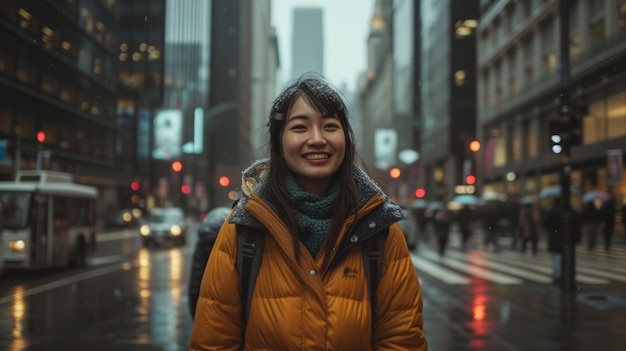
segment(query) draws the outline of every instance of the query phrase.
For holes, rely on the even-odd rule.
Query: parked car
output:
[[[411,251],[415,249],[417,245],[418,239],[418,232],[417,227],[416,220],[410,210],[410,209],[403,208],[404,218],[398,222],[405,236],[407,243],[408,247]]]
[[[139,232],[143,240],[143,246],[147,248],[150,244],[159,245],[165,243],[172,243],[180,246],[186,244],[187,240],[187,225],[185,219],[184,213],[181,208],[173,207],[169,208],[153,208],[139,227]]]

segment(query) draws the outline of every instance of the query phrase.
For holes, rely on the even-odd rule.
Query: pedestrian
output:
[[[457,223],[461,237],[461,251],[467,251],[468,247],[468,243],[472,233],[471,227],[472,221],[472,211],[469,207],[469,205],[463,205],[459,210],[454,217]]]
[[[606,252],[610,250],[615,224],[615,218],[616,208],[615,199],[611,194],[609,198],[606,202],[605,200],[601,210],[604,224],[603,227],[604,244]]]
[[[543,226],[547,233],[548,241],[548,250],[553,256],[553,275],[554,283],[560,283],[562,275],[561,272],[562,244],[563,246],[563,211],[560,202],[560,198],[554,198],[552,204],[542,221]]]
[[[540,216],[536,205],[533,201],[529,203],[525,203],[520,207],[518,223],[518,230],[521,241],[521,252],[525,253],[529,242],[533,256],[537,255],[538,251],[538,244],[540,228]]]
[[[590,251],[594,250],[597,242],[597,239],[600,234],[602,224],[603,220],[603,215],[600,209],[602,205],[601,200],[594,201],[585,202],[581,216],[582,226],[582,230],[587,240],[587,249]]]
[[[402,217],[402,209],[391,201],[357,164],[354,135],[349,124],[347,108],[339,91],[324,78],[318,75],[306,74],[288,86],[275,100],[269,116],[269,159],[258,160],[242,172],[242,194],[218,236],[204,273],[189,350],[369,350],[382,349],[427,350],[427,342],[423,331],[422,298],[419,283],[404,236],[397,221]],[[241,281],[236,270],[237,227],[246,225],[264,228],[264,248],[247,318],[242,315]],[[361,242],[376,238],[379,233],[385,233],[379,286],[374,296],[369,296],[365,276]],[[370,306],[370,298],[374,298],[375,315]]]
[[[450,228],[452,224],[453,220],[452,216],[449,209],[447,208],[449,200],[449,197],[446,195],[441,195],[439,201],[441,206],[435,208],[432,215],[433,225],[434,230],[437,243],[437,249],[440,256],[444,255],[448,244]]]
[[[193,256],[189,282],[188,285],[188,303],[190,314],[193,320],[195,314],[196,306],[203,274],[210,254],[218,233],[230,212],[230,207],[220,206],[211,210],[204,219],[198,230],[198,237],[196,242]]]
[[[499,223],[501,216],[501,211],[504,204],[503,202],[495,200],[488,200],[483,206],[481,210],[483,223],[484,237],[483,246],[485,250],[488,250],[490,245],[493,245],[494,252],[498,252],[499,246],[498,240],[500,228]]]

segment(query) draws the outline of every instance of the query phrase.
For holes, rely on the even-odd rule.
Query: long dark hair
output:
[[[278,215],[282,218],[289,229],[291,235],[295,256],[299,258],[300,227],[293,210],[295,208],[285,182],[289,170],[282,156],[282,135],[287,116],[298,98],[302,97],[316,110],[324,115],[337,116],[344,130],[346,148],[343,162],[335,174],[335,179],[339,184],[339,190],[337,200],[334,206],[333,217],[326,240],[326,253],[322,269],[326,269],[329,263],[329,258],[344,222],[351,215],[355,216],[353,226],[357,224],[358,196],[353,174],[353,168],[356,155],[354,135],[348,119],[347,108],[339,90],[323,77],[317,74],[305,74],[285,88],[274,101],[268,124],[269,138],[270,167],[268,175],[269,187],[276,201]]]

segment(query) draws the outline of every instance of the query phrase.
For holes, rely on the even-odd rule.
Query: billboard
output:
[[[174,159],[180,157],[181,153],[181,147],[183,116],[182,111],[177,109],[169,109],[158,111],[156,114],[153,121],[154,141],[152,153],[152,159],[167,160]]]
[[[393,129],[376,129],[374,137],[374,152],[376,168],[380,170],[386,170],[395,165],[396,161],[396,157],[398,140],[397,132]]]

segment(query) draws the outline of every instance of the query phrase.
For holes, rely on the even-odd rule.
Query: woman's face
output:
[[[292,107],[286,119],[282,136],[282,155],[288,167],[295,176],[302,188],[308,192],[321,195],[327,191],[332,176],[339,168],[344,160],[346,144],[343,128],[337,116],[324,116],[310,105],[304,97],[299,97]]]

